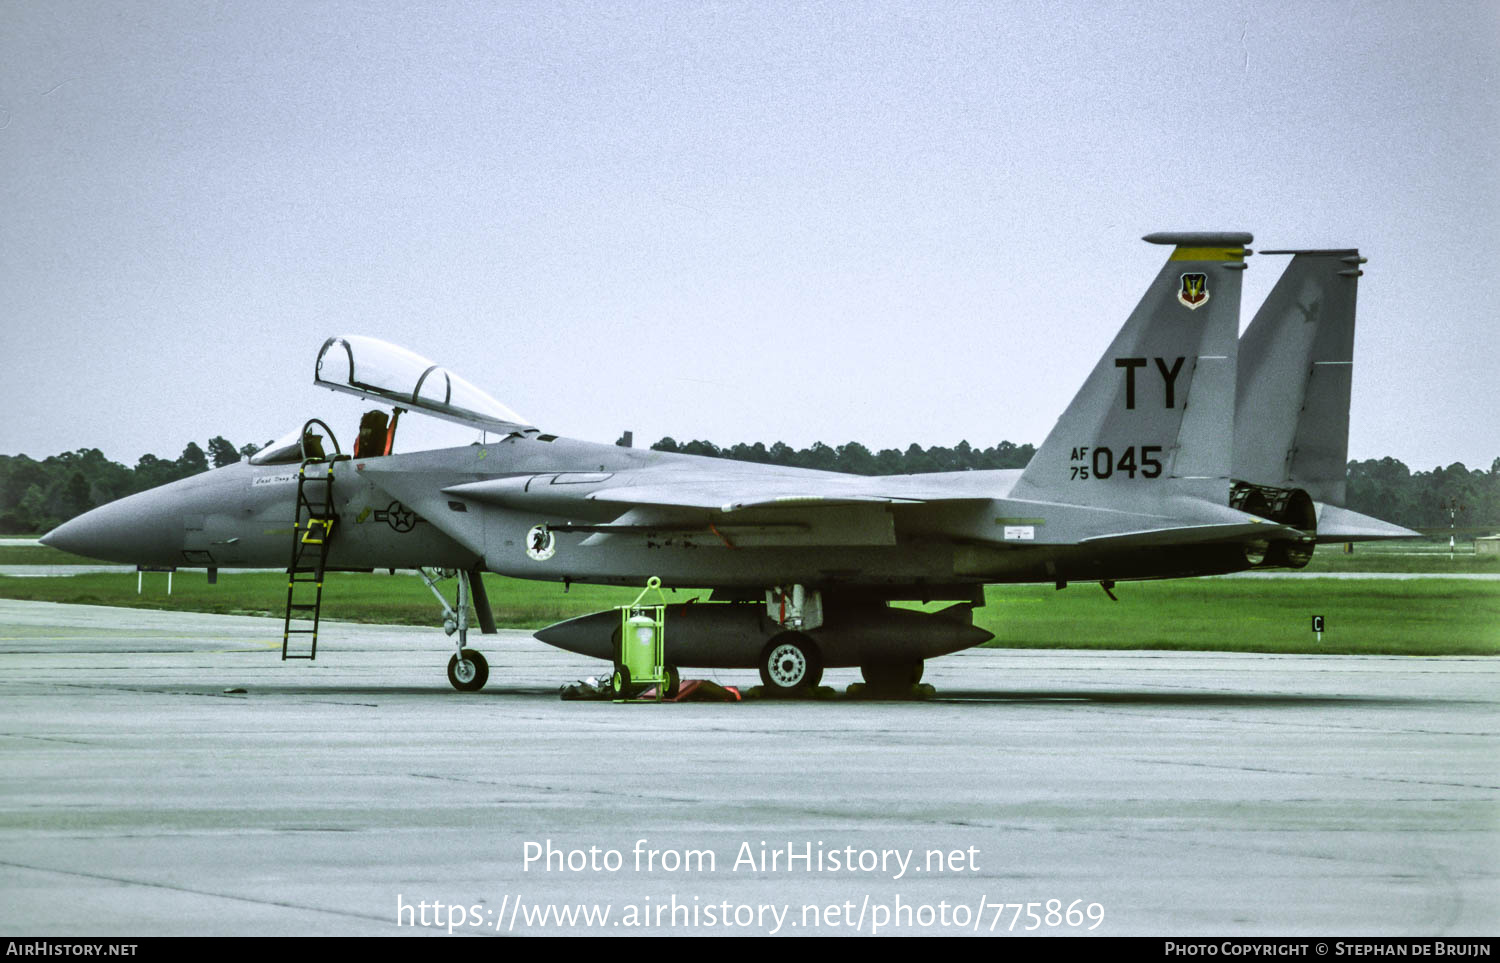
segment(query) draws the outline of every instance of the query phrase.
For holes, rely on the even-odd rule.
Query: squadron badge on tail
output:
[[[1180,303],[1189,308],[1194,310],[1206,303],[1209,297],[1207,286],[1207,276],[1203,273],[1186,273],[1181,276],[1181,284],[1177,297]]]

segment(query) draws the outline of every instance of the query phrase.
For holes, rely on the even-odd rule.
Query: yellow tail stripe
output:
[[[1194,247],[1178,246],[1168,260],[1175,261],[1244,261],[1244,249],[1237,247],[1224,248],[1220,247]]]

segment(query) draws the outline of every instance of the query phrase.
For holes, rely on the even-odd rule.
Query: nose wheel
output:
[[[450,657],[447,669],[448,679],[455,689],[462,691],[478,691],[486,684],[489,673],[487,662],[480,652],[466,648]]]

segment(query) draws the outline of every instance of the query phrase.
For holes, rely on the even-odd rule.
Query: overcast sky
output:
[[[1500,317],[1493,280],[1500,253],[1500,3],[1332,2],[1298,4],[830,3],[112,3],[9,0],[0,36],[0,453],[48,454],[90,446],[131,465],[145,451],[175,458],[188,440],[266,441],[319,414],[350,444],[362,403],[311,387],[312,360],[326,335],[359,332],[394,341],[450,366],[550,432],[608,442],[632,428],[640,445],[660,438],[870,445],[1040,443],[1160,266],[1165,250],[1138,241],[1155,230],[1249,230],[1258,248],[1358,246],[1370,260],[1360,284],[1350,456],[1487,467],[1500,453]],[[1251,258],[1243,324],[1282,270],[1285,258]]]

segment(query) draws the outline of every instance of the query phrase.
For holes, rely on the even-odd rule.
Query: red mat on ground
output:
[[[709,680],[691,679],[681,681],[677,697],[664,699],[665,702],[686,702],[697,701],[720,702],[742,702],[742,695],[736,687],[719,685]],[[655,698],[657,688],[653,687],[643,693],[638,698],[643,700]]]

